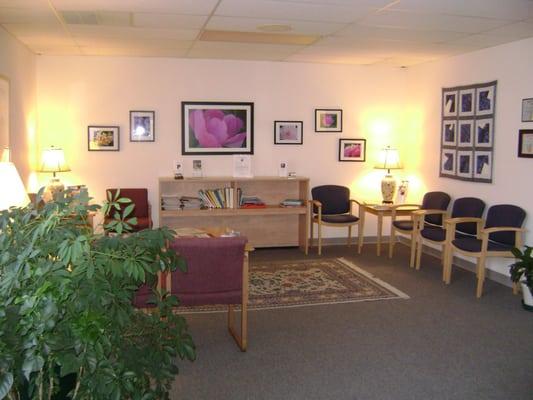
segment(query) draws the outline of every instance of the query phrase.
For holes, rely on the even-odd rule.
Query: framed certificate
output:
[[[522,122],[533,122],[533,98],[522,99]]]

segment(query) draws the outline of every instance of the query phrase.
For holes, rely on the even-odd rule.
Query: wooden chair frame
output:
[[[489,234],[497,232],[515,232],[515,247],[523,247],[522,234],[526,229],[514,227],[501,227],[481,228],[484,222],[481,218],[453,218],[446,221],[447,226],[446,253],[447,251],[445,266],[445,283],[449,284],[451,280],[452,265],[454,252],[468,256],[477,258],[476,273],[477,278],[476,297],[480,298],[482,295],[486,271],[485,263],[487,257],[514,257],[511,251],[488,251]],[[482,241],[481,250],[478,252],[471,252],[460,249],[454,246],[452,242],[455,235],[455,229],[457,224],[465,222],[476,222],[478,227],[476,237]],[[516,285],[512,289],[516,294]]]
[[[347,227],[348,231],[347,246],[351,246],[352,232],[352,226],[360,224],[360,218],[358,221],[345,223],[331,223],[322,221],[322,203],[317,200],[308,200],[308,213],[310,216],[310,246],[313,247],[314,235],[314,224],[318,224],[318,255],[321,255],[322,241],[322,231],[321,229],[322,225],[336,227]],[[355,216],[353,213],[353,205],[355,204],[358,206],[362,205],[356,199],[350,199],[349,214]],[[313,206],[317,207],[318,213],[313,213]],[[361,233],[360,229],[358,229],[358,241],[359,241]],[[327,214],[330,215],[346,215],[344,214]],[[360,246],[357,252],[361,252]],[[306,256],[308,253],[307,248],[306,250]]]
[[[397,205],[391,206],[391,231],[389,241],[389,258],[392,258],[395,244],[396,244],[396,232],[397,232],[410,237],[411,245],[410,263],[410,267],[413,268],[414,267],[416,248],[416,243],[418,224],[416,217],[413,213],[419,210],[421,206],[420,204],[401,204]],[[398,228],[393,224],[397,219],[397,210],[404,208],[408,208],[413,209],[409,216],[408,220],[413,220],[413,230],[405,230]]]
[[[443,219],[443,224],[442,228],[445,229],[444,221],[446,221],[449,217],[449,212],[444,210],[432,209],[427,209],[423,210],[421,209],[413,212],[413,216],[416,217],[417,224],[416,235],[416,252],[415,269],[418,270],[420,269],[421,261],[421,257],[423,245],[424,242],[432,243],[436,245],[441,245],[441,263],[444,267],[445,263],[445,256],[446,240],[442,241],[436,241],[426,238],[421,235],[421,231],[424,227],[425,217],[429,215],[441,215]],[[443,275],[444,278],[444,272]]]

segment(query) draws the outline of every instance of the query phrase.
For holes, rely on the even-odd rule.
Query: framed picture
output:
[[[155,111],[130,111],[130,142],[155,142]]]
[[[492,178],[492,151],[474,151],[474,168],[473,175],[475,180],[487,182],[491,182]]]
[[[253,154],[254,108],[254,103],[222,102],[182,102],[182,154],[199,155]]]
[[[456,144],[456,133],[457,121],[455,120],[444,120],[443,122],[442,133],[442,145],[445,146],[455,146]]]
[[[475,101],[475,94],[476,90],[474,88],[470,89],[459,90],[459,116],[470,116],[474,115],[474,111],[475,109],[474,105]]]
[[[315,109],[315,132],[342,132],[342,109]]]
[[[274,144],[303,144],[303,121],[274,121]]]
[[[463,178],[471,179],[473,176],[473,152],[470,150],[461,150],[457,152],[457,176]]]
[[[484,119],[477,119],[475,125],[475,147],[492,147],[493,139],[492,141],[493,133],[493,122],[492,118],[488,118]]]
[[[440,175],[445,176],[449,175],[451,176],[455,175],[456,155],[456,149],[443,149],[441,153],[441,166]]]
[[[457,106],[457,96],[458,92],[456,91],[443,91],[443,107],[442,114],[444,117],[457,116],[458,107]]]
[[[496,87],[495,83],[490,85],[482,87],[478,87],[476,90],[476,116],[485,115],[489,115],[494,114],[495,96],[495,91]]]
[[[457,145],[460,147],[473,147],[474,141],[473,137],[474,125],[474,120],[459,120],[458,137],[458,141]]]
[[[8,79],[0,75],[0,152],[4,147],[8,147],[10,142],[9,139],[9,109],[10,87],[10,83]]]
[[[339,139],[339,161],[360,162],[364,162],[366,158],[366,139]]]
[[[518,157],[533,158],[533,128],[528,130],[520,130],[519,133]]]
[[[533,98],[522,99],[522,122],[533,122]]]
[[[88,151],[119,151],[120,147],[120,128],[117,126],[88,126]]]

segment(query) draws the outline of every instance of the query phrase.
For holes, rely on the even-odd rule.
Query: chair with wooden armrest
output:
[[[322,239],[322,226],[339,227],[348,227],[348,234],[347,245],[351,246],[352,227],[359,224],[360,220],[358,216],[353,215],[353,204],[360,205],[356,200],[350,199],[350,191],[348,187],[333,185],[325,185],[316,187],[311,190],[313,200],[309,200],[308,204],[310,219],[310,234],[311,245],[313,244],[314,236],[313,230],[315,222],[318,226],[318,254],[321,255]],[[360,229],[357,234],[360,235]]]
[[[526,214],[524,210],[517,206],[504,204],[502,205],[495,205],[489,208],[484,228],[480,228],[483,224],[482,220],[471,218],[463,218],[447,221],[449,233],[446,244],[447,252],[445,269],[446,277],[445,282],[449,285],[451,278],[453,256],[454,252],[468,256],[477,258],[477,266],[476,270],[477,280],[476,297],[481,298],[485,276],[485,262],[487,257],[514,257],[511,251],[512,247],[519,247],[523,246],[522,235],[524,231],[522,227]],[[459,223],[466,223],[476,222],[478,227],[476,237],[467,237],[453,238],[454,227]]]
[[[137,220],[137,224],[132,225],[132,232],[136,232],[145,229],[151,229],[153,226],[153,222],[151,218],[151,206],[148,200],[148,190],[145,188],[122,188],[118,189],[112,188],[114,189],[107,189],[106,194],[107,198],[113,198],[118,190],[120,190],[120,197],[130,199],[135,206],[132,213],[129,217],[135,217]],[[104,225],[111,221],[116,210],[112,209],[109,214],[105,216]],[[122,210],[118,211],[120,215]],[[124,207],[128,205],[125,203]]]
[[[449,219],[446,211],[438,210],[418,210],[413,213],[421,219],[421,215],[443,215],[445,223],[444,226],[435,226],[427,224],[419,227],[417,238],[416,269],[420,268],[422,249],[424,242],[441,245],[441,260],[443,267],[443,280],[445,280],[446,242],[447,236],[446,221]],[[466,218],[481,218],[485,208],[485,204],[481,199],[470,197],[455,199],[451,214],[451,219]],[[452,234],[452,238],[458,238],[462,237],[475,236],[477,231],[476,223],[463,221],[458,223],[455,233],[455,237]]]
[[[427,225],[442,226],[443,215],[435,214],[438,211],[446,211],[450,201],[450,197],[447,193],[436,191],[426,193],[423,198],[422,204],[402,204],[391,207],[391,231],[389,245],[389,258],[392,258],[393,253],[396,240],[396,234],[407,235],[410,239],[410,267],[414,267],[415,264],[417,232],[422,223],[425,227]],[[407,219],[397,219],[397,210],[406,209],[411,209],[416,207],[420,210],[431,210],[435,213],[427,215],[420,215],[421,221],[418,223],[418,215],[411,213]]]

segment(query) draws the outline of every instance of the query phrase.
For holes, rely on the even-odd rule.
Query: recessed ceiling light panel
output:
[[[264,24],[262,25],[258,25],[256,29],[260,31],[267,32],[288,32],[292,30],[292,28],[290,25],[282,24]]]

